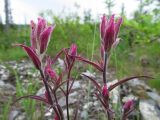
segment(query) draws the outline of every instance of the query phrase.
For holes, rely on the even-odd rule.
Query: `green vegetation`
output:
[[[1,115],[0,114],[0,119],[3,120],[8,120],[9,118],[10,107],[11,101],[12,103],[11,96],[8,101],[9,102],[5,102],[7,103],[3,105],[3,111]]]
[[[18,101],[22,106],[23,109],[26,113],[26,117],[27,115],[28,120],[33,119],[42,119],[43,117],[41,113],[43,112],[43,108],[44,106],[40,103],[38,103],[34,100],[29,98],[27,99],[28,98]],[[37,91],[39,87],[40,87],[39,82],[36,81],[31,79],[32,78],[27,78],[31,81],[27,81],[29,82],[25,85],[23,84],[22,83],[17,74],[16,73],[15,71],[16,81],[16,97],[19,98],[26,95],[32,95],[36,94],[35,92]],[[37,111],[36,107],[37,108],[38,105],[38,111]]]

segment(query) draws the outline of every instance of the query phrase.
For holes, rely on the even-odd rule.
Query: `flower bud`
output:
[[[73,56],[72,57],[77,55],[77,48],[76,44],[72,44],[69,51],[69,55]]]
[[[57,81],[57,76],[55,71],[52,69],[51,62],[51,58],[49,56],[46,61],[45,71],[44,69],[45,74],[50,75],[48,76],[52,79],[56,79]]]
[[[123,105],[123,109],[125,113],[126,112],[130,110],[134,107],[134,101],[132,100],[130,100],[124,103],[126,104]]]
[[[60,120],[58,115],[56,114],[55,113],[54,120]]]
[[[45,70],[48,75],[49,75],[51,79],[55,79],[56,77],[56,73],[53,69],[49,68],[46,68]]]
[[[109,97],[109,93],[108,90],[107,85],[104,85],[102,89],[102,96],[106,99],[110,98]]]

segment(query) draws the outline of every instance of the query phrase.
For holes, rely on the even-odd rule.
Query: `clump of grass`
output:
[[[2,109],[3,107],[2,114],[0,115],[0,119],[3,120],[8,120],[9,119],[10,105],[12,101],[12,100],[11,96],[8,101],[9,102],[5,102],[7,103],[1,106],[3,106]]]

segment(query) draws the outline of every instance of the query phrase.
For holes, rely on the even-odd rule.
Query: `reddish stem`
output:
[[[46,92],[47,90],[48,98],[48,99],[51,105],[53,105],[53,103],[49,89],[47,85],[47,83],[44,75],[41,69],[39,70],[42,77],[43,82],[45,86]]]
[[[69,86],[70,78],[71,70],[73,66],[74,61],[72,61],[72,62],[68,69],[68,73],[67,80],[67,85],[66,96],[66,100],[67,114],[67,119],[69,120],[70,119],[69,116],[69,101],[68,103],[69,95]]]

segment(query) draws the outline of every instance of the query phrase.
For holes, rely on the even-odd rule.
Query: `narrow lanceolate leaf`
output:
[[[101,103],[105,109],[108,109],[108,106],[107,106],[97,92],[96,94],[95,92],[95,95],[97,98]]]
[[[89,64],[91,65],[100,71],[103,72],[103,68],[98,64],[94,62],[88,60],[84,58],[79,56],[75,56],[76,59]]]
[[[63,52],[65,50],[63,49],[58,53],[57,53],[55,57],[53,59],[51,63],[52,64],[54,64]]]
[[[137,78],[142,78],[140,77],[153,79],[152,77],[146,76],[133,76],[135,77],[130,77],[123,79],[112,85],[108,88],[109,91],[113,90],[113,89],[119,85],[120,85],[130,80]]]
[[[88,78],[90,78],[88,79],[92,81],[92,82],[96,87],[101,94],[101,87],[97,82],[97,81],[90,77],[84,74],[81,75],[83,75]]]
[[[45,29],[40,35],[40,53],[46,52],[45,51],[46,49],[50,40],[50,37],[52,32],[54,28],[53,26],[50,26],[46,28]]]
[[[29,47],[22,44],[16,44],[16,46],[21,46],[25,51],[31,59],[37,69],[39,69],[41,65],[41,63],[38,56],[35,51],[34,51],[32,47]]]
[[[28,96],[23,96],[19,98],[15,101],[12,103],[12,105],[19,101],[19,100],[28,98],[41,101],[48,104],[50,103],[44,98],[39,96],[31,95],[26,95]]]

